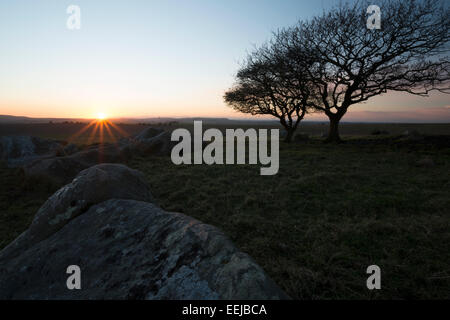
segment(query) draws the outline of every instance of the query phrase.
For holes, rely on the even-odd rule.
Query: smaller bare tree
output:
[[[293,67],[286,58],[286,54],[282,41],[283,34],[277,32],[273,40],[251,53],[237,74],[235,86],[224,94],[224,101],[235,110],[253,115],[270,115],[277,118],[286,131],[285,141],[290,142],[297,127],[308,111],[311,97],[308,87],[307,73],[304,69],[308,67],[309,59],[305,59]]]

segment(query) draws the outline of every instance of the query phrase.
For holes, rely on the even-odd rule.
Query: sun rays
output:
[[[91,121],[67,139],[70,144],[76,141],[82,136],[88,134],[85,145],[90,145],[96,142],[103,144],[110,142],[116,144],[121,137],[129,136],[129,134],[124,130],[117,125],[107,119],[105,113],[100,113],[97,115],[97,119]]]

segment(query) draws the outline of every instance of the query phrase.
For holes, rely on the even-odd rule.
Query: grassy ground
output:
[[[244,251],[250,254],[291,297],[300,299],[335,298],[449,298],[450,272],[450,149],[408,144],[401,146],[385,141],[371,142],[355,140],[344,145],[335,146],[319,143],[282,145],[280,171],[276,176],[260,176],[258,166],[173,166],[169,159],[137,159],[130,166],[145,172],[154,194],[163,208],[184,213],[219,227]],[[378,264],[382,270],[382,291],[372,292],[365,287],[366,267],[372,264]],[[416,162],[424,157],[432,157],[436,164],[432,167],[417,167]]]
[[[167,210],[182,212],[218,227],[225,232],[241,250],[253,257],[276,282],[294,299],[450,298],[450,136],[434,136],[423,141],[401,142],[393,138],[350,139],[343,145],[326,145],[316,139],[306,143],[280,144],[280,172],[274,176],[259,176],[259,165],[207,165],[174,166],[169,158],[135,158],[129,165],[144,172],[159,205]],[[26,181],[18,169],[7,169],[1,165],[0,210],[0,248],[26,228],[36,210],[55,189],[41,181]],[[373,264],[380,266],[382,274],[382,290],[369,291],[366,287],[366,267]],[[417,161],[425,158],[432,158],[434,165],[418,166]]]
[[[17,168],[13,169],[7,168],[5,163],[0,162],[0,248],[2,248],[26,230],[31,222],[36,212],[40,207],[48,198],[52,194],[57,190],[57,186],[53,185],[46,181],[25,178],[22,170]]]

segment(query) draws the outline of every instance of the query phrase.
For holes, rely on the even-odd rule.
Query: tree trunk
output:
[[[295,129],[291,128],[286,128],[287,133],[285,138],[284,141],[284,142],[289,143],[291,142],[295,131]]]
[[[326,138],[325,142],[330,143],[338,143],[342,142],[339,135],[339,122],[341,118],[341,117],[334,115],[333,116],[329,116],[330,124],[327,140]]]

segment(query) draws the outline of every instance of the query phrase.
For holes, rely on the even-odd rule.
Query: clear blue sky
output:
[[[265,41],[278,28],[294,24],[297,20],[307,18],[340,1],[337,0],[270,0],[186,0],[182,1],[120,0],[1,0],[0,8],[0,114],[10,114],[36,116],[90,117],[101,111],[110,116],[236,116],[222,101],[223,92],[233,84],[233,76],[241,61],[252,47]],[[81,8],[81,30],[68,30],[65,25],[68,17],[66,10],[71,3]],[[448,98],[437,96],[431,107],[445,107],[449,105]],[[419,106],[424,103],[430,108],[430,100],[419,100]],[[382,111],[389,109],[385,103]]]

